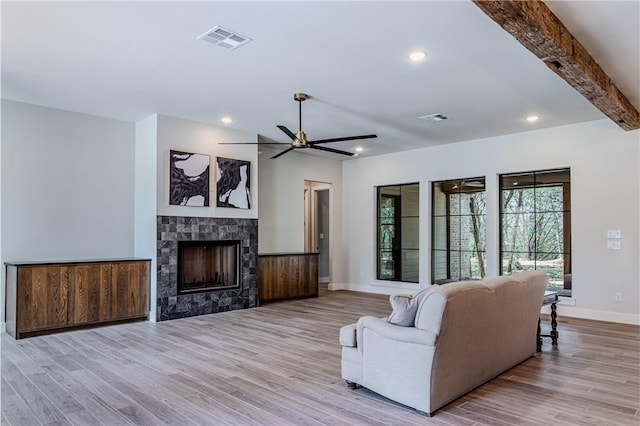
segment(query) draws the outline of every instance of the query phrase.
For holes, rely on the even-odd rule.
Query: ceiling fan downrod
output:
[[[296,147],[309,147],[308,143],[307,145],[306,134],[302,130],[302,102],[308,98],[308,95],[300,92],[294,94],[294,100],[298,102],[299,106],[299,129],[296,135],[296,140],[292,141]]]

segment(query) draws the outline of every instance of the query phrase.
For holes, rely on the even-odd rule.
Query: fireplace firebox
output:
[[[177,288],[178,294],[189,294],[199,292],[222,289],[239,288],[241,281],[240,271],[241,259],[241,240],[224,240],[222,241],[178,241],[178,279]]]

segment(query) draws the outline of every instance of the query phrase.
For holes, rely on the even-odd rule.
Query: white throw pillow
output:
[[[390,296],[390,303],[392,308],[392,312],[387,319],[388,322],[395,325],[407,327],[410,326],[414,326],[414,323],[417,309],[422,298],[430,286],[410,295],[403,294],[393,295]]]
[[[392,308],[392,312],[387,319],[389,323],[400,326],[409,326],[413,325],[417,309],[417,306],[412,295],[391,295],[389,300]]]

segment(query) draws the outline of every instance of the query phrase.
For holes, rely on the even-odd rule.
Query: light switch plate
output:
[[[607,238],[610,239],[620,239],[621,237],[621,230],[608,230],[607,233]]]

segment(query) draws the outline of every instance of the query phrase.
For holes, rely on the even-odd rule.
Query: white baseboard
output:
[[[343,288],[341,283],[329,283],[328,286],[328,290],[332,291],[345,290],[347,289]]]
[[[557,313],[559,317],[565,316],[567,317],[602,321],[620,323],[635,325],[640,325],[640,315],[607,311],[603,311],[576,307],[574,306],[557,304]],[[544,306],[540,313],[550,314],[550,306]]]
[[[382,281],[375,281],[370,284],[339,283],[333,283],[329,284],[329,290],[344,290],[378,294],[386,294],[388,295],[401,293],[406,294],[413,293],[421,288],[418,283],[394,282],[390,286],[388,282]]]

